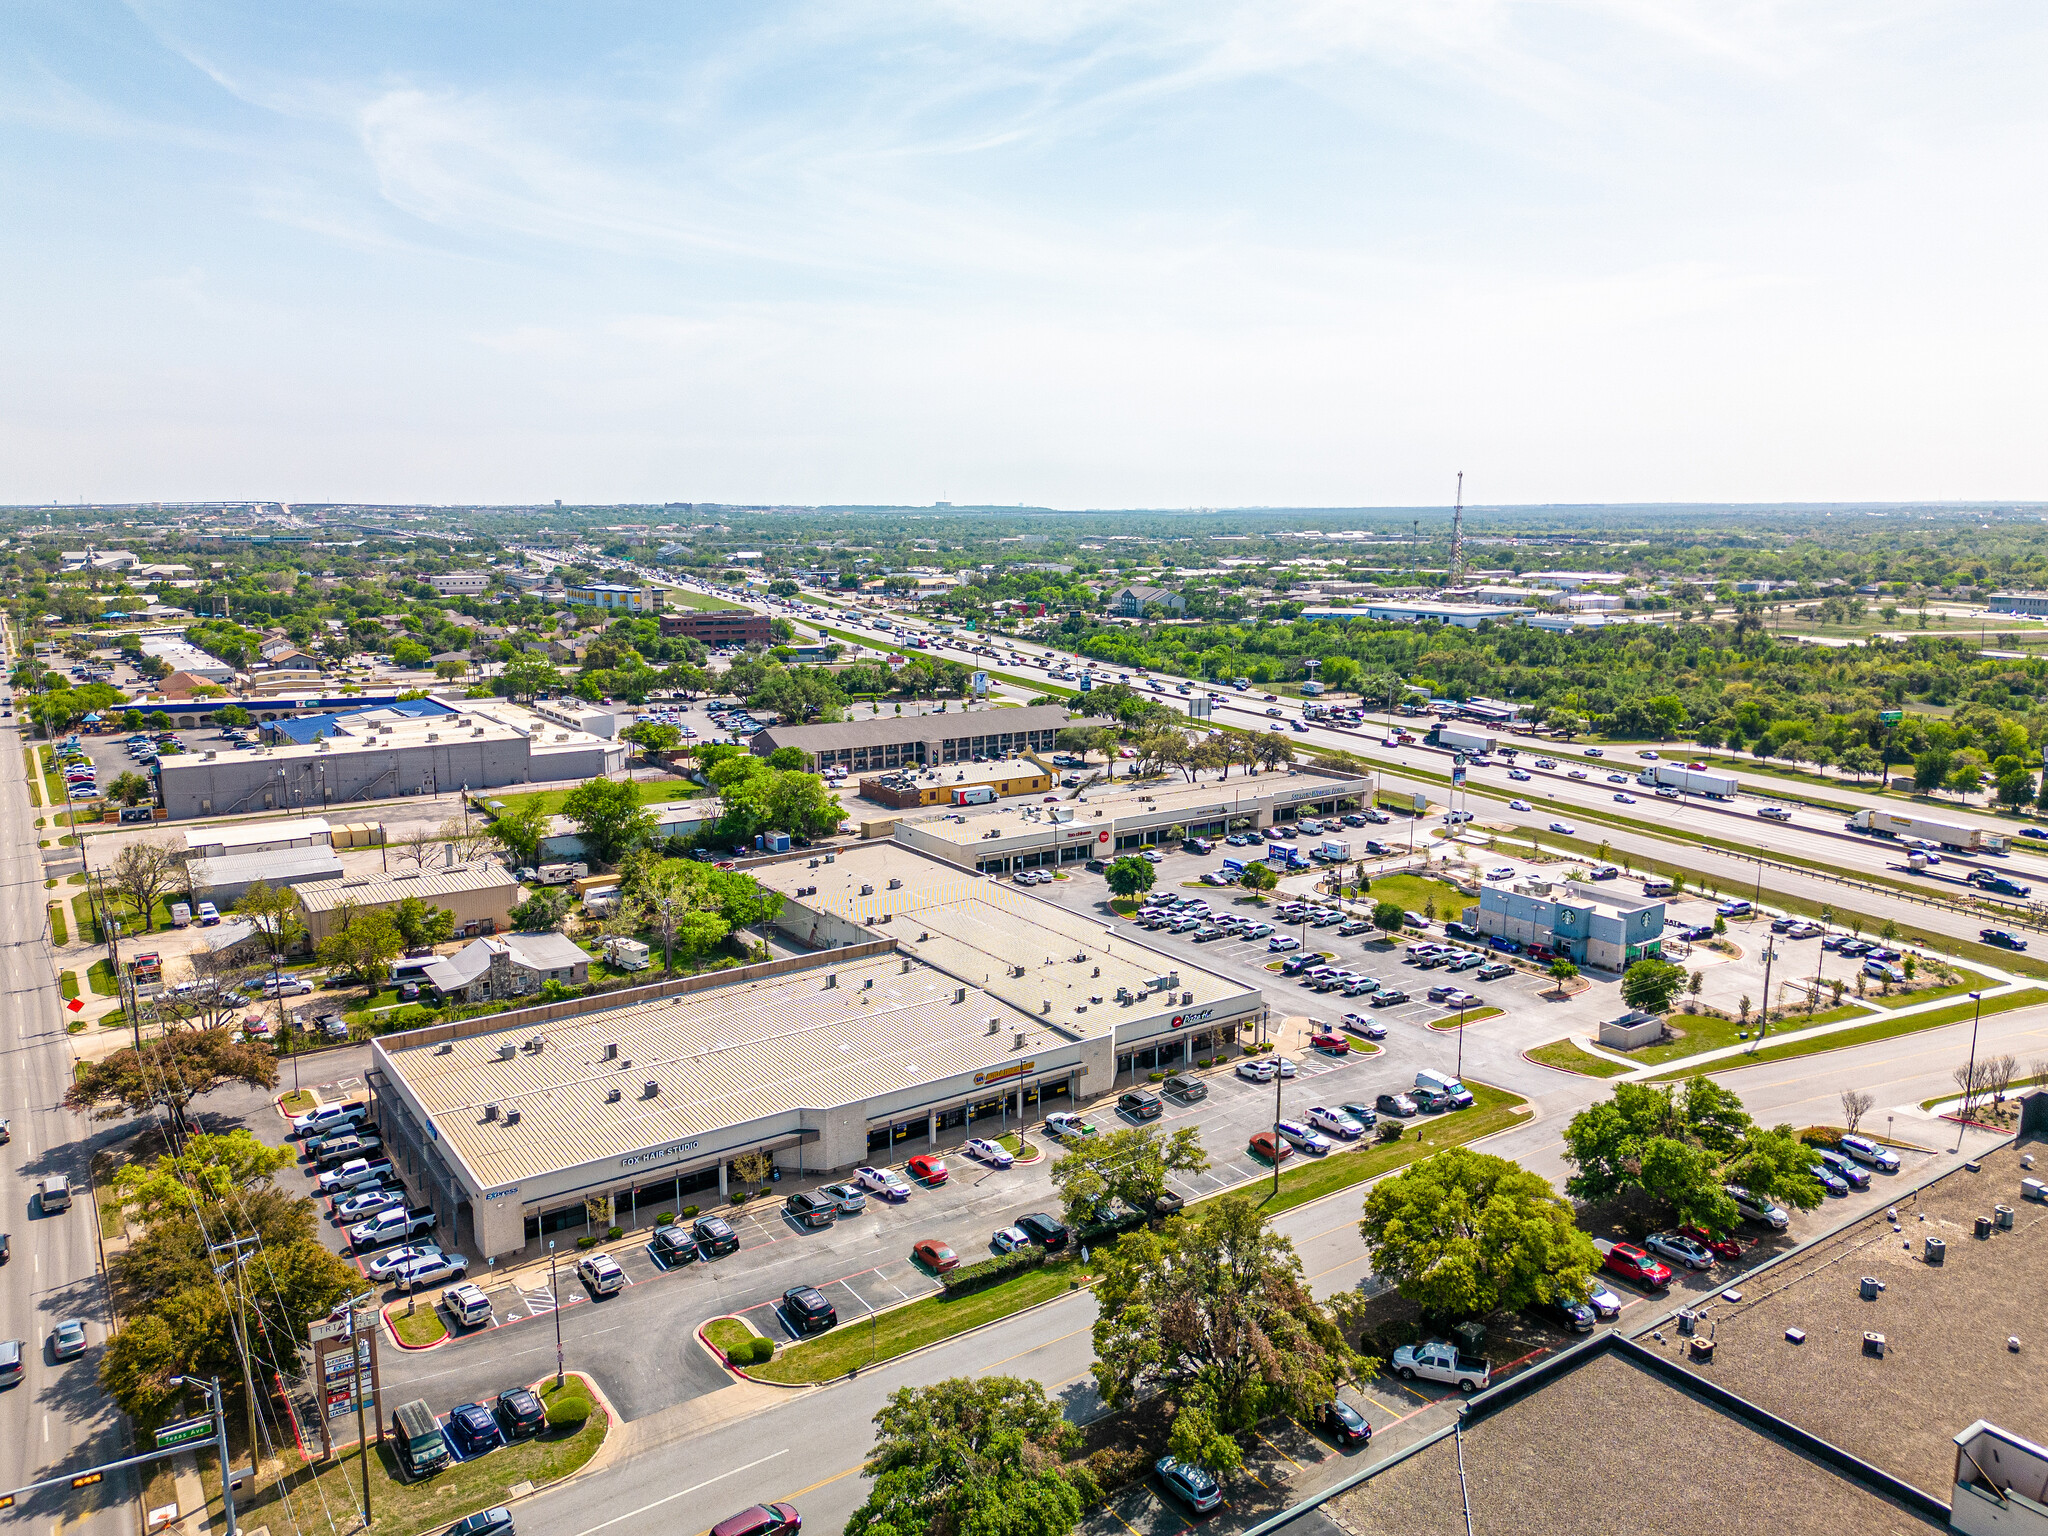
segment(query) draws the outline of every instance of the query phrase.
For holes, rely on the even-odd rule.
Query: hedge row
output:
[[[1047,1257],[1045,1250],[1035,1245],[1028,1246],[950,1271],[941,1277],[944,1291],[952,1295],[968,1294],[1043,1265]]]

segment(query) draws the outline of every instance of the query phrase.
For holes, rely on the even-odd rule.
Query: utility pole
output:
[[[1273,1196],[1277,1198],[1280,1191],[1281,1140],[1277,1126],[1283,1118],[1282,1107],[1282,1091],[1283,1081],[1277,1062],[1274,1062],[1275,1099],[1273,1135]]]
[[[352,1379],[358,1429],[362,1483],[364,1526],[368,1527],[372,1521],[371,1490],[369,1470],[371,1449],[367,1434],[362,1373],[362,1347],[357,1334],[358,1307],[372,1295],[367,1292],[349,1300],[349,1339]]]
[[[1462,570],[1462,484],[1463,474],[1461,470],[1457,475],[1457,493],[1449,557],[1449,569],[1447,585],[1455,587],[1459,583]]]
[[[1768,1030],[1771,1001],[1770,980],[1772,964],[1776,957],[1775,942],[1767,939],[1764,958],[1766,962],[1764,977],[1762,1007],[1760,1017],[1760,1026],[1756,1041],[1751,1045],[1752,1052],[1761,1044]]]
[[[1964,1088],[1962,1111],[1958,1116],[1958,1132],[1955,1151],[1960,1152],[1975,1086],[1974,1063],[1983,992],[1974,990],[1969,995],[1974,1004],[1971,1044]]]
[[[228,1252],[230,1256],[226,1263],[213,1266],[217,1278],[231,1268],[236,1272],[236,1307],[234,1332],[244,1374],[250,1448],[252,1494],[255,1486],[259,1458],[255,1396],[249,1356],[248,1321],[243,1268],[249,1255],[240,1250],[261,1240],[253,1235],[209,1247],[211,1253]]]

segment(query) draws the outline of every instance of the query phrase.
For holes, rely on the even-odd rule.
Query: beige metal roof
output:
[[[959,1002],[960,981],[912,958],[886,955],[646,1003],[458,1038],[444,1055],[439,1043],[385,1047],[389,1060],[449,1143],[488,1189],[569,1166],[624,1156],[786,1111],[857,1104],[913,1085],[977,1070],[1012,1056],[1016,1032],[1025,1033],[1027,1050],[1067,1043],[1065,1037],[969,985]],[[482,1118],[485,1104],[500,1105],[496,1120]],[[658,1082],[658,1095],[643,1098],[643,1083]],[[536,1035],[546,1043],[537,1053],[523,1048]],[[519,1047],[508,1061],[499,1059],[500,1046]],[[505,1124],[506,1109],[519,1110],[518,1124]],[[606,1060],[606,1045],[616,1043],[618,1060]],[[606,1102],[612,1088],[621,1090],[620,1103]]]
[[[503,866],[491,861],[409,872],[367,875],[301,885],[295,888],[304,907],[311,912],[325,912],[347,902],[363,905],[385,905],[413,895],[424,899],[476,891],[516,888],[517,883]]]
[[[1247,996],[1244,984],[1165,957],[1104,922],[1038,898],[1021,887],[969,871],[891,841],[839,851],[833,864],[811,868],[806,858],[753,867],[752,874],[795,906],[833,914],[869,928],[876,938],[894,938],[933,963],[955,972],[1026,1013],[1071,1028],[1088,1029],[1106,1018],[1112,1024],[1127,1011],[1116,1001],[1119,987],[1143,997],[1154,979],[1170,972],[1178,974],[1177,992],[1191,992],[1193,1008]],[[794,891],[816,885],[818,894],[797,897]]]
[[[1361,791],[1370,780],[1302,773],[1269,772],[1179,785],[1093,786],[1082,795],[1048,807],[1013,802],[968,815],[964,822],[933,814],[912,821],[921,833],[970,849],[997,829],[1005,839],[1036,831],[1052,837],[1055,824],[1050,812],[1073,813],[1072,827],[1115,828],[1121,823],[1185,814],[1192,819],[1199,813],[1252,816],[1264,807]]]

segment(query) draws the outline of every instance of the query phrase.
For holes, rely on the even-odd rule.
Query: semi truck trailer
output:
[[[1496,739],[1480,731],[1444,723],[1438,723],[1430,728],[1425,738],[1426,744],[1469,754],[1489,754],[1495,749]]]
[[[1885,838],[1922,841],[1959,852],[1994,852],[2006,850],[2006,839],[1999,833],[1975,826],[1943,822],[1922,816],[1870,809],[1859,809],[1844,823],[1847,830]]]

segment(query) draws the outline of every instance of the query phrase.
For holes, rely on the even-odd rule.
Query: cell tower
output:
[[[1462,470],[1457,475],[1457,493],[1449,557],[1449,571],[1447,585],[1453,587],[1459,584],[1462,574]]]

